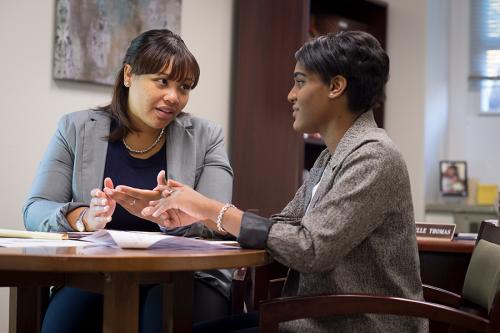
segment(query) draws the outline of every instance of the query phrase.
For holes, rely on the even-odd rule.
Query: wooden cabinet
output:
[[[304,171],[310,168],[318,155],[325,147],[319,139],[304,139],[303,135],[294,131],[291,105],[287,100],[287,95],[293,84],[294,54],[312,35],[343,30],[365,30],[373,34],[385,48],[387,6],[383,2],[371,1],[259,0],[236,0],[234,21],[235,27],[235,38],[231,125],[231,146],[230,157],[235,174],[233,202],[243,210],[256,210],[265,217],[278,212],[292,199],[296,191],[302,183]],[[374,112],[379,127],[383,125],[383,106]]]

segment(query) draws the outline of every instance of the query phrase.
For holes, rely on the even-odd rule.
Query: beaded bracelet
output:
[[[225,213],[228,209],[232,207],[236,208],[233,204],[227,203],[222,207],[222,208],[219,213],[216,220],[217,230],[224,233],[227,232],[222,226],[222,220]]]

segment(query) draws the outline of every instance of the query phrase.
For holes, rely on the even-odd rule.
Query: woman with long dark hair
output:
[[[200,70],[197,62],[180,37],[168,30],[151,30],[141,34],[132,41],[123,60],[123,66],[117,76],[110,105],[69,114],[62,118],[40,165],[28,198],[23,208],[25,226],[28,230],[47,231],[92,231],[104,228],[124,230],[163,231],[181,235],[217,237],[217,233],[198,222],[184,228],[164,229],[164,218],[150,217],[144,218],[140,213],[150,200],[160,197],[160,192],[151,190],[159,184],[164,184],[166,178],[178,179],[210,198],[229,202],[232,191],[232,172],[224,147],[222,129],[217,125],[183,112],[191,91],[198,84]],[[102,295],[66,287],[53,293],[43,324],[43,332],[99,332],[102,328]],[[219,270],[206,272],[196,272],[194,292],[194,321],[203,320],[228,314],[231,270]],[[140,319],[141,331],[159,331],[162,323],[162,291],[160,286],[142,286],[140,297],[141,306]],[[145,189],[134,200],[125,200],[116,193],[115,185],[128,186]],[[197,222],[180,210],[170,210],[166,218],[187,224]],[[157,178],[159,170],[167,170]]]

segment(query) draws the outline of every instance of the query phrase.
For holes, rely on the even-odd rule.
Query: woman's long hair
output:
[[[138,130],[132,126],[128,112],[128,94],[129,90],[124,84],[124,69],[127,64],[131,66],[131,72],[136,75],[147,74],[154,74],[158,73],[172,65],[171,72],[169,75],[169,79],[180,82],[189,80],[193,82],[191,88],[196,87],[199,79],[200,71],[199,66],[195,58],[188,49],[182,39],[176,34],[166,29],[160,30],[150,30],[143,33],[133,39],[125,55],[121,69],[117,75],[114,83],[112,100],[109,105],[97,108],[97,110],[108,112],[112,118],[116,121],[116,125],[108,137],[109,141],[115,141],[120,140],[126,136],[129,132]]]

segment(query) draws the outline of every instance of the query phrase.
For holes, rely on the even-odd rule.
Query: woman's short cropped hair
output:
[[[346,93],[348,102],[348,108],[353,112],[365,112],[376,107],[385,100],[385,85],[389,78],[389,58],[375,37],[368,33],[360,31],[347,31],[334,34],[330,34],[319,37],[304,44],[295,54],[296,61],[309,71],[318,74],[326,84],[330,84],[332,78],[338,75],[344,77],[347,81]]]

